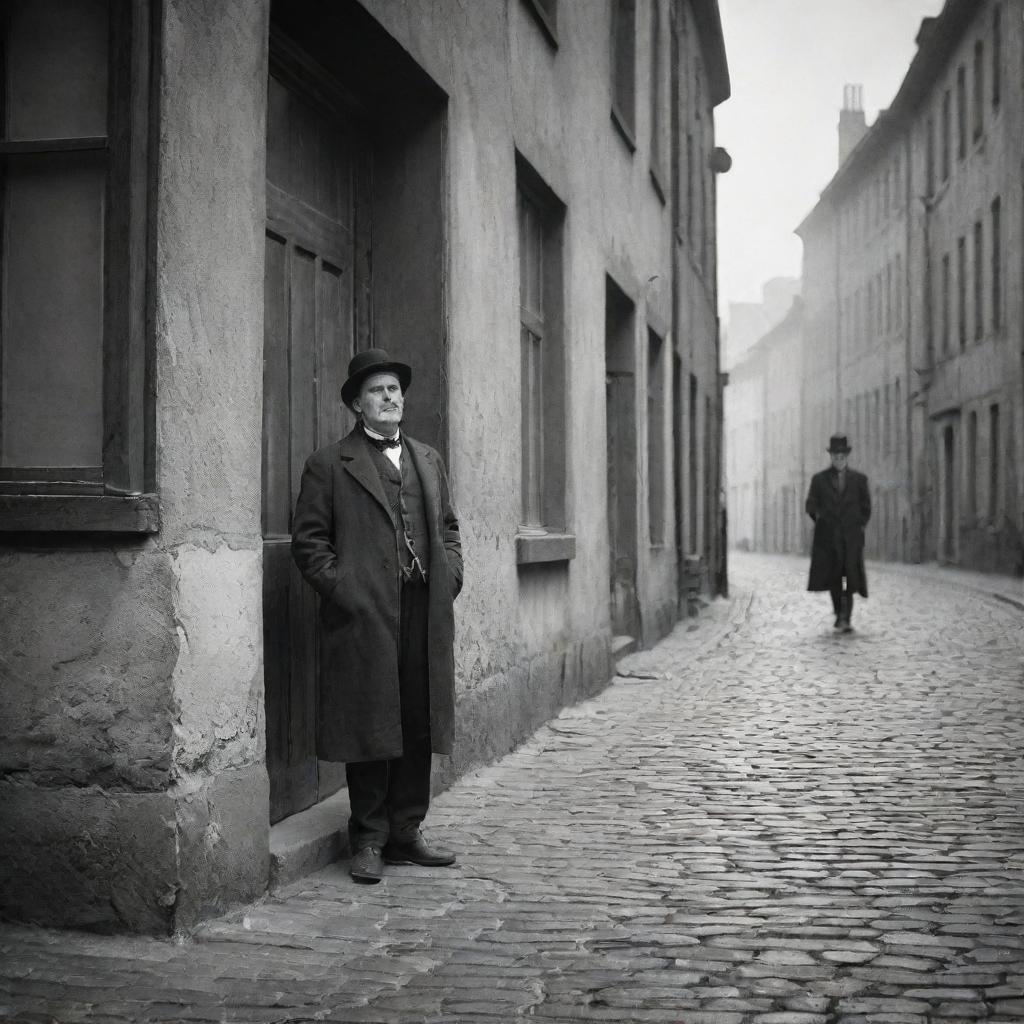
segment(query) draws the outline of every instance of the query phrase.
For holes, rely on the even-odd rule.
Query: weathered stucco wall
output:
[[[266,885],[267,814],[261,654],[260,457],[262,355],[263,151],[268,3],[234,0],[168,0],[161,32],[157,190],[149,202],[156,237],[154,258],[157,487],[162,506],[162,532],[146,539],[33,535],[9,540],[0,549],[0,662],[4,695],[0,752],[0,901],[9,913],[39,921],[86,927],[166,931],[187,924],[214,906],[256,894]]]
[[[448,94],[450,472],[462,522],[467,571],[465,587],[456,607],[460,729],[454,762],[442,770],[447,775],[505,752],[561,707],[603,686],[609,677],[609,573],[605,441],[605,279],[610,271],[636,302],[634,347],[639,448],[645,452],[647,324],[656,325],[671,350],[671,224],[649,174],[650,105],[645,76],[638,76],[636,153],[632,154],[611,123],[606,66],[610,28],[604,6],[562,5],[559,10],[559,47],[551,48],[526,4],[489,2],[460,5],[442,33],[435,30],[439,12],[457,5],[413,5],[377,0],[365,6]],[[563,256],[565,318],[568,530],[576,536],[575,557],[567,563],[523,567],[516,564],[516,534],[520,519],[520,361],[516,179],[517,150],[566,207]],[[671,532],[663,549],[647,546],[645,467],[637,466],[637,492],[644,509],[637,589],[661,633],[675,619],[675,550]],[[637,27],[637,67],[646,67],[651,34],[644,12]],[[660,636],[653,624],[645,640]]]
[[[269,1],[180,0],[166,5],[161,103],[161,165],[156,264],[156,341],[158,482],[164,499],[161,543],[170,555],[175,581],[174,612],[180,652],[170,684],[175,710],[172,773],[180,856],[177,925],[187,925],[211,907],[260,893],[267,879],[268,827],[262,670],[261,487],[263,234],[265,219],[265,111]]]

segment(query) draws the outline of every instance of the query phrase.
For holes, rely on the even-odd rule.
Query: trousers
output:
[[[382,847],[389,841],[403,843],[414,839],[428,810],[430,797],[431,751],[428,664],[428,586],[422,579],[412,579],[402,585],[399,634],[399,679],[403,749],[400,758],[345,764],[351,813],[348,825],[350,848],[353,853],[368,846]]]
[[[843,601],[845,597],[846,604],[845,611],[848,618],[852,613],[854,596],[853,592],[845,588],[842,579],[838,584],[834,584],[830,591],[833,606],[835,615],[838,617],[844,613]]]

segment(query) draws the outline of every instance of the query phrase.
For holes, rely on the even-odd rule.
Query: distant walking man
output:
[[[455,863],[453,852],[428,846],[418,830],[428,810],[432,752],[451,753],[454,707],[453,603],[462,586],[463,572],[459,526],[451,501],[444,467],[437,451],[400,431],[412,370],[376,348],[355,355],[340,397],[360,418],[348,436],[313,453],[306,462],[293,520],[292,555],[303,576],[321,596],[321,642],[317,745],[319,758],[346,763],[349,802],[350,875],[359,883],[380,882],[385,862],[443,866]]]
[[[865,527],[871,516],[871,503],[868,480],[864,474],[848,468],[848,459],[851,448],[845,435],[832,435],[827,451],[831,457],[831,467],[815,474],[812,478],[805,506],[807,513],[815,523],[808,591],[830,591],[835,615],[835,628],[844,632],[852,631],[853,597],[855,593],[868,598],[867,582],[863,556]]]

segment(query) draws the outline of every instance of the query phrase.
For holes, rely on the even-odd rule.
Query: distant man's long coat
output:
[[[302,574],[320,595],[321,627],[317,755],[324,760],[351,762],[392,759],[402,755],[398,660],[398,642],[401,578],[396,526],[360,424],[346,438],[318,450],[306,461],[293,521],[292,554]],[[463,572],[459,529],[442,460],[435,450],[402,434],[403,458],[411,458],[422,484],[430,541],[428,631],[428,664],[432,750],[439,753],[451,753],[454,717],[453,602],[461,588]]]
[[[871,502],[867,476],[857,471],[847,468],[845,487],[841,493],[836,486],[837,472],[833,467],[814,474],[806,501],[806,511],[815,523],[813,537],[808,591],[830,590],[839,585],[845,568],[848,590],[866,598],[868,594],[864,557],[864,531],[871,514]]]

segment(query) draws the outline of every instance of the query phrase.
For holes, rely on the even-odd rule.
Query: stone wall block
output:
[[[260,764],[235,771],[225,771],[207,780],[196,791],[177,794],[176,809],[181,887],[176,905],[175,924],[176,929],[187,929],[199,921],[223,911],[226,905],[257,898],[265,889],[269,873],[269,785],[265,767]]]
[[[205,774],[264,761],[265,735],[261,633],[262,622],[261,552],[223,547],[213,552],[194,546],[184,546],[175,553],[174,564],[177,580],[174,601],[175,624],[180,638],[180,655],[174,672],[175,732],[174,764],[179,776],[199,772]]]
[[[174,578],[166,555],[143,546],[118,552],[90,547],[46,552],[8,551],[0,556],[0,617],[4,624],[4,650],[0,658],[5,697],[0,712],[0,774],[23,773],[40,786],[99,785],[112,790],[153,790],[166,786],[170,771],[171,725],[170,681],[178,654],[178,639],[170,609]]]
[[[174,802],[167,793],[126,794],[105,792],[97,788],[46,789],[8,781],[0,784],[0,905],[8,916],[41,924],[105,931],[169,932],[179,888],[175,854]]]

